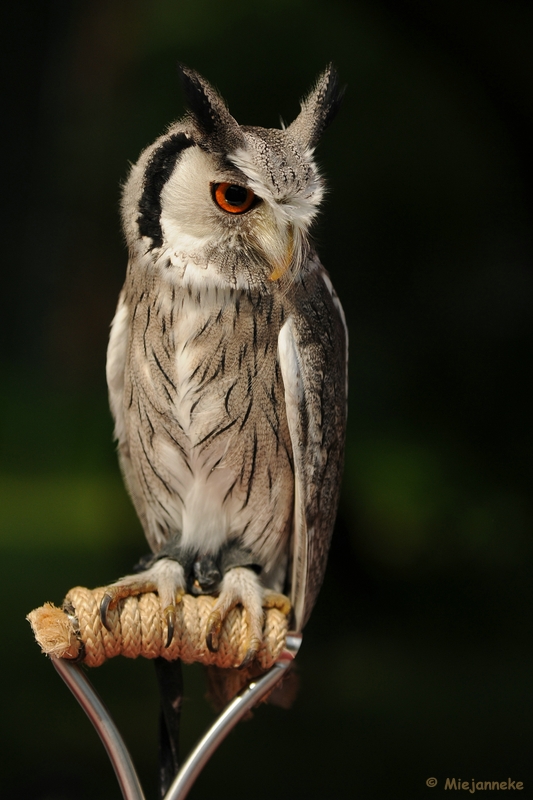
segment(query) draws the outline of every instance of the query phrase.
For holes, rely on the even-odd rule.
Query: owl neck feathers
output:
[[[127,281],[134,290],[134,294],[139,294],[146,289],[164,294],[174,291],[192,291],[201,295],[215,291],[226,293],[231,297],[243,294],[286,294],[293,284],[301,282],[309,274],[321,268],[320,263],[312,246],[308,245],[304,257],[300,260],[297,269],[292,269],[277,281],[265,281],[250,282],[245,275],[237,275],[234,283],[229,281],[214,265],[200,266],[184,254],[174,253],[169,249],[159,251],[147,249],[143,240],[138,240],[135,253],[131,255]]]

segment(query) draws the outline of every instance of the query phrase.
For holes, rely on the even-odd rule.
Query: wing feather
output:
[[[295,465],[295,499],[292,544],[291,593],[296,629],[301,630],[309,617],[323,580],[338,502],[343,459],[346,418],[346,376],[347,334],[342,309],[325,271],[318,271],[307,279],[305,285],[279,335],[278,354],[284,386],[286,411]]]
[[[110,407],[115,424],[114,436],[118,443],[118,456],[125,483],[142,525],[147,531],[146,516],[146,504],[144,498],[134,474],[128,441],[124,402],[126,364],[130,339],[130,311],[124,290],[120,294],[116,312],[111,325],[111,330],[107,353],[106,373],[108,386]]]

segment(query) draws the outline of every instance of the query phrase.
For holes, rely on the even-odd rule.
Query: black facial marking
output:
[[[150,249],[161,246],[163,242],[160,222],[161,208],[161,193],[173,170],[181,153],[189,147],[196,143],[183,133],[176,133],[171,136],[152,153],[145,174],[144,186],[141,198],[139,202],[139,215],[137,220],[140,234],[152,238],[152,245]]]

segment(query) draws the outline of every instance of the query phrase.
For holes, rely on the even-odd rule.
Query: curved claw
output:
[[[176,619],[176,610],[174,605],[170,605],[165,608],[164,613],[165,618],[167,626],[167,637],[165,647],[168,648],[172,641],[174,635]]]
[[[253,662],[257,656],[258,652],[258,648],[253,647],[248,649],[244,658],[240,665],[238,665],[237,669],[242,670],[249,666]]]
[[[110,607],[113,600],[113,596],[109,593],[107,591],[104,595],[100,604],[100,610],[99,608],[101,622],[108,631],[111,631],[111,627],[108,618],[108,612]]]
[[[222,618],[219,612],[212,612],[209,616],[206,628],[206,643],[210,652],[218,652],[219,646],[219,637],[222,626]]]

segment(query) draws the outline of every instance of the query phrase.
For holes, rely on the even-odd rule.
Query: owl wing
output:
[[[112,322],[109,342],[107,351],[106,374],[108,384],[110,405],[115,425],[115,437],[121,444],[125,438],[125,425],[123,403],[125,367],[128,347],[130,322],[129,317],[129,310],[124,297],[124,292],[121,292],[114,318]]]
[[[131,318],[130,310],[123,290],[120,295],[115,315],[112,322],[107,354],[106,372],[109,394],[110,406],[115,425],[114,436],[118,443],[118,450],[119,460],[125,483],[145,532],[147,530],[146,519],[145,503],[134,477],[134,473],[126,433],[126,423],[124,407],[125,376],[127,355],[129,346]]]
[[[322,583],[338,503],[343,459],[346,421],[347,379],[347,332],[343,311],[326,272],[320,271],[306,278],[304,287],[298,290],[293,309],[279,334],[278,347],[279,361],[284,384],[286,411],[294,459],[295,488],[294,519],[292,542],[291,596],[296,630],[301,630],[309,617]]]

